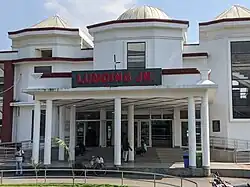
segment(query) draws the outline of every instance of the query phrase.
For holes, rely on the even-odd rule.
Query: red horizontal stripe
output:
[[[16,31],[8,32],[9,35],[13,35],[22,33],[26,32],[39,31],[46,31],[53,30],[57,31],[55,30],[62,31],[70,31],[75,32],[80,30],[77,28],[69,28],[53,27],[45,27],[43,28],[29,28]]]
[[[132,23],[149,22],[156,22],[171,23],[184,24],[189,25],[189,21],[179,20],[160,19],[130,19],[126,20],[117,20],[109,21],[105,22],[92,25],[86,27],[89,29],[103,26],[108,25],[117,24],[128,23]]]
[[[52,57],[48,58],[26,58],[11,60],[0,60],[0,63],[8,62],[13,63],[30,62],[53,62],[58,61],[73,62],[71,61],[76,62],[89,61],[93,61],[93,58],[92,57],[88,58],[75,58],[59,57]]]
[[[250,18],[248,17],[244,18],[228,18],[217,20],[210,21],[206,22],[199,23],[199,26],[206,26],[219,23],[227,22],[231,22],[246,21],[250,21]]]
[[[174,75],[191,74],[200,74],[200,72],[195,68],[182,68],[178,69],[162,69],[162,75]],[[53,73],[44,73],[41,78],[70,78],[72,77],[72,73],[70,72],[55,72]]]

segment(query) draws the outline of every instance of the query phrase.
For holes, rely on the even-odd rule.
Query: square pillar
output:
[[[65,141],[65,125],[66,115],[66,111],[64,106],[60,106],[59,109],[59,139],[63,141]],[[64,161],[65,159],[64,154],[65,152],[64,147],[60,146],[59,147],[59,156],[58,154],[59,158],[58,157],[59,161]]]
[[[34,120],[33,125],[34,123],[33,133],[33,137],[32,154],[32,161],[35,163],[33,164],[38,164],[39,162],[39,153],[40,137],[40,126],[41,110],[41,104],[39,100],[37,100],[35,101],[34,112]]]
[[[173,126],[174,124],[173,130],[174,142],[173,146],[176,147],[180,148],[182,145],[182,141],[181,128],[180,113],[180,109],[178,108],[174,108],[174,119]]]
[[[105,109],[101,109],[100,112],[100,131],[99,146],[102,147],[106,147],[106,111]]]
[[[45,134],[44,151],[44,165],[50,165],[51,163],[51,144],[52,128],[52,112],[53,114],[52,100],[47,100],[46,103],[46,117],[45,130]]]
[[[76,110],[75,106],[71,106],[70,109],[70,136],[69,151],[70,151],[69,156],[70,156],[70,160],[73,161],[75,160],[75,149],[76,139],[75,135],[76,133]]]
[[[195,102],[194,97],[189,97],[188,100],[188,136],[189,154],[189,167],[192,169],[196,168],[196,127],[195,110]]]
[[[116,166],[120,166],[121,164],[121,98],[115,98],[115,117],[114,115],[115,119],[114,118],[115,123],[114,132],[115,130],[114,137],[114,165]]]
[[[210,175],[210,148],[209,131],[209,110],[208,97],[208,93],[207,90],[202,98],[201,109],[201,124],[202,142],[202,163],[205,175],[208,176]]]
[[[129,105],[128,108],[128,139],[131,149],[132,147],[132,152],[130,149],[129,154],[129,161],[134,161],[134,148],[135,150],[134,145],[134,105]]]

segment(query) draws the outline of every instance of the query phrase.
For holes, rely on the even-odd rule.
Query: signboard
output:
[[[156,68],[152,69],[134,69],[126,70],[128,69],[120,70],[107,70],[85,71],[73,71],[72,74],[72,88],[83,87],[106,87],[127,86],[146,86],[161,85],[162,83],[162,70],[159,68]]]

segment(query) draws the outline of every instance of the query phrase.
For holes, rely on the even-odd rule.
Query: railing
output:
[[[20,180],[24,180],[25,183],[40,183],[38,184],[45,183],[61,183],[63,182],[68,183],[72,182],[73,183],[85,183],[94,184],[105,183],[113,185],[123,185],[134,186],[139,184],[141,186],[150,186],[157,187],[157,184],[160,184],[162,186],[171,186],[178,187],[189,186],[198,187],[198,183],[194,181],[185,178],[168,175],[155,173],[134,171],[109,170],[106,170],[106,176],[101,176],[91,175],[91,173],[100,171],[101,170],[87,169],[62,169],[45,169],[31,169],[27,170],[23,170],[23,173],[29,175],[18,176],[18,183],[24,183]],[[16,170],[1,170],[0,184],[9,184],[16,183],[17,176],[13,177],[13,174],[15,174]],[[75,172],[80,172],[84,174],[81,176],[77,176],[73,174]]]
[[[250,141],[248,140],[232,139],[228,138],[218,137],[211,136],[210,139],[210,144],[211,148],[216,149],[216,148],[233,152],[234,162],[237,163],[249,163],[250,161]]]
[[[250,141],[248,140],[233,139],[229,138],[220,137],[210,136],[210,146],[213,148],[218,148],[228,150],[242,151],[246,150],[250,150]]]

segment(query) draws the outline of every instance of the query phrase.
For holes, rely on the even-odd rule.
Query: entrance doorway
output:
[[[181,125],[182,143],[182,146],[188,146],[188,122],[184,121],[186,122],[182,122]],[[196,142],[197,146],[200,146],[201,144],[201,123],[200,121],[196,121]]]
[[[142,140],[145,141],[146,145],[150,147],[151,147],[151,127],[150,120],[136,120],[134,124],[135,128],[135,137],[136,147],[141,147],[141,144]]]
[[[76,136],[77,144],[82,143],[87,147],[95,147],[99,146],[99,137],[100,125],[100,121],[77,121],[76,126],[76,132],[77,132]]]
[[[157,147],[166,147],[171,148],[172,146],[172,121],[170,120],[152,120],[152,146]]]
[[[140,147],[141,145],[141,141],[143,140],[146,142],[147,146],[151,146],[151,128],[150,121],[148,120],[135,120],[134,125],[134,139],[135,147]],[[107,146],[113,146],[114,144],[114,126],[113,121],[107,121],[106,124],[106,140]],[[128,139],[128,122],[127,120],[123,120],[121,124],[122,128],[121,135],[122,135],[121,139],[122,143],[127,137]]]

